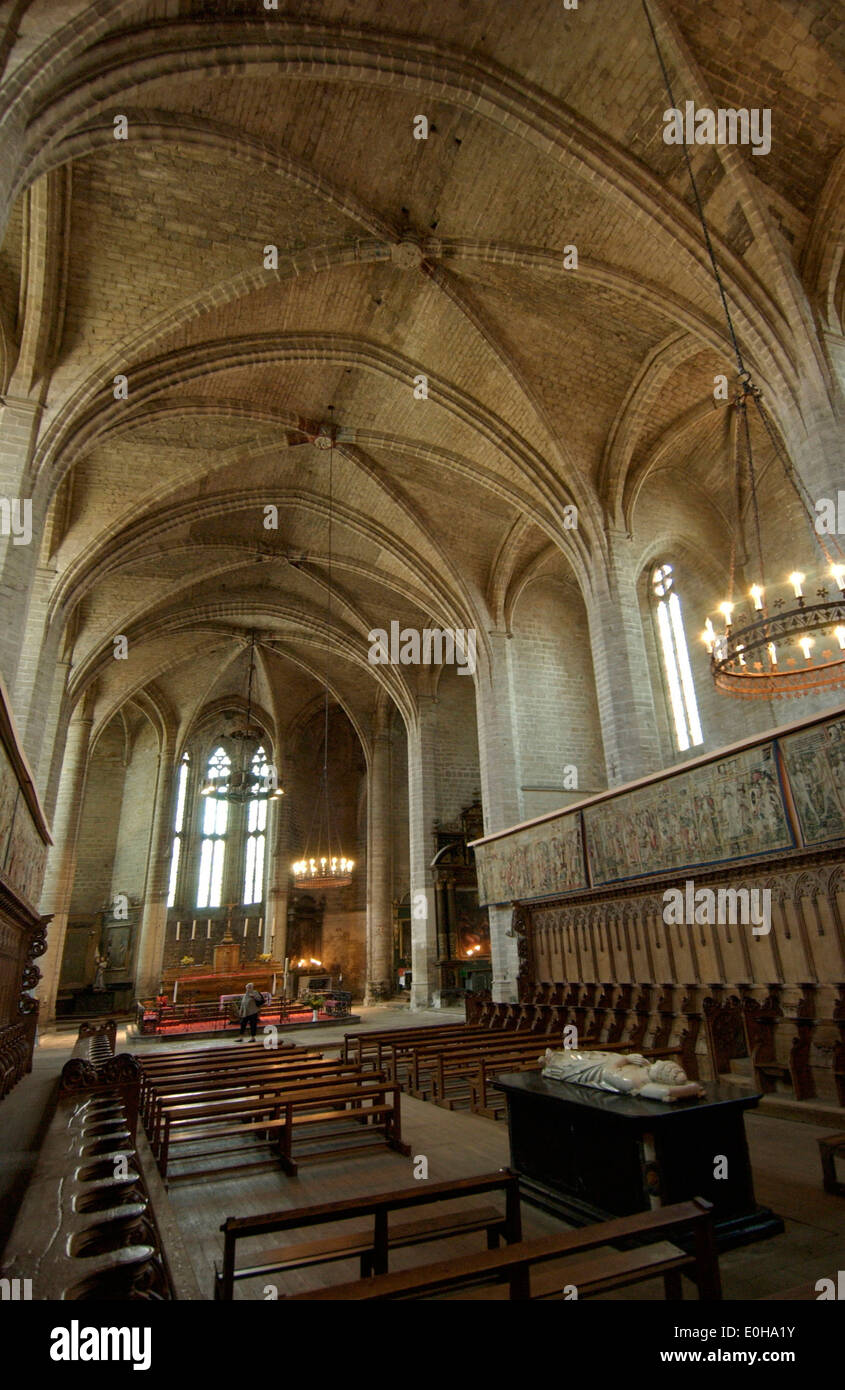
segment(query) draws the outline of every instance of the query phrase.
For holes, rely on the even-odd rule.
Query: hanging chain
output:
[[[712,244],[701,198],[687,146],[684,141],[683,149],[686,165],[706,248],[717,285],[725,315],[729,334],[740,373],[744,373],[746,369],[735,331],[726,293]],[[643,6],[660,66],[671,107],[677,109],[669,77],[646,0],[642,0]]]
[[[751,376],[745,367],[734,325],[726,292],[713,247],[703,205],[687,145],[684,140],[683,153],[705,245],[719,293],[741,382],[740,394],[737,403],[742,412],[757,546],[761,574],[760,583],[765,587],[759,511],[751,437],[746,404],[748,397],[752,398],[775,454],[798,498],[814,538],[828,563],[832,564],[832,557],[814,523],[812,499],[800,475],[782,447],[761,402],[761,392],[751,383]],[[647,2],[642,0],[644,10],[671,107],[677,109],[670,79]],[[731,572],[731,598],[732,602],[734,556],[732,547]],[[844,552],[835,538],[833,544],[840,557]]]

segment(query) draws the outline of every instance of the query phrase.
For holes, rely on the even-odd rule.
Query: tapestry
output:
[[[735,753],[583,810],[591,880],[594,886],[647,874],[757,855],[793,847],[794,840],[787,816],[772,742]]]
[[[563,814],[496,840],[475,845],[479,904],[488,905],[555,895],[588,886],[583,855],[579,814]]]
[[[840,716],[825,724],[784,737],[779,741],[785,764],[804,843],[809,845],[845,836],[845,716]]]

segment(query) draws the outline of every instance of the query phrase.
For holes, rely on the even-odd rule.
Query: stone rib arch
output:
[[[87,77],[80,73],[53,101],[45,100],[28,126],[27,162],[18,177],[19,184],[26,181],[34,160],[60,138],[64,126],[91,117],[92,105],[112,103],[124,87],[195,71],[274,73],[317,80],[343,81],[345,76],[356,81],[403,90],[435,90],[438,95],[532,144],[546,156],[575,163],[611,200],[657,228],[688,256],[699,279],[710,274],[691,211],[640,163],[558,101],[510,71],[456,49],[398,34],[383,35],[332,24],[304,25],[278,18],[262,44],[253,41],[254,26],[240,25],[244,42],[235,42],[236,21],[227,25],[228,38],[215,43],[204,25],[204,44],[194,45],[198,24],[150,25],[143,33],[152,56],[138,56],[138,43],[131,47],[120,38],[111,42],[108,67],[99,71],[95,57]],[[726,275],[747,278],[739,260],[723,247]]]
[[[447,615],[461,613],[461,597],[439,583],[439,577],[421,553],[415,553],[394,537],[387,529],[353,509],[341,507],[334,503],[333,516],[351,530],[387,552],[414,574],[427,579],[429,599]],[[262,493],[229,494],[209,499],[201,507],[194,501],[187,502],[178,510],[172,507],[165,516],[153,515],[143,518],[136,526],[132,543],[137,545],[139,536],[159,539],[169,530],[176,530],[188,520],[198,521],[260,506],[266,495]],[[84,559],[73,571],[69,566],[52,596],[49,615],[51,621],[83,595],[74,593],[74,584],[80,583],[80,575],[94,564]],[[329,516],[326,498],[297,489],[276,492],[276,498],[305,508],[321,518]],[[108,566],[109,555],[115,557],[107,537],[102,543],[104,550],[103,565]],[[91,582],[108,574],[108,568],[96,569]],[[397,586],[396,576],[386,577],[387,582]]]
[[[367,340],[334,334],[293,334],[263,334],[196,345],[147,364],[133,374],[133,393],[136,407],[171,387],[240,367],[305,361],[350,366],[405,383],[411,382],[424,365]],[[574,488],[573,481],[561,481],[543,458],[501,418],[457,387],[428,372],[430,397],[505,456],[546,501],[552,513],[571,502],[587,511],[582,494]],[[50,485],[54,490],[72,464],[98,439],[104,427],[120,414],[120,403],[110,399],[90,406],[81,417],[59,430],[49,429],[38,449],[33,468],[35,478],[43,469],[52,475]],[[99,396],[105,397],[104,386],[99,387]],[[50,463],[61,461],[54,471]]]

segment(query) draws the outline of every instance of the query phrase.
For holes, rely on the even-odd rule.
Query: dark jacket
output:
[[[239,1016],[247,1018],[258,1012],[263,1004],[263,996],[257,991],[253,989],[245,992],[241,1000],[239,1008]]]

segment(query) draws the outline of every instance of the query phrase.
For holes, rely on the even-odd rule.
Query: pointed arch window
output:
[[[677,746],[680,751],[702,744],[703,739],[692,672],[684,627],[680,598],[675,590],[673,567],[665,563],[655,567],[652,573],[652,590],[666,682],[673,719]]]
[[[215,908],[221,905],[226,846],[229,826],[229,806],[226,800],[215,797],[213,791],[204,799],[202,819],[202,837],[197,897],[197,908]],[[221,745],[210,756],[207,767],[207,784],[227,783],[231,773],[231,761]]]
[[[267,800],[252,797],[247,803],[243,901],[244,905],[262,902],[264,894],[264,871],[266,846]],[[251,761],[251,771],[254,777],[261,780],[257,784],[265,787],[269,784],[270,768],[264,748],[259,746]]]
[[[172,849],[167,906],[171,907],[175,905],[184,830],[185,809],[190,759],[187,751],[182,758],[178,774],[176,807],[174,819],[174,833]]]

